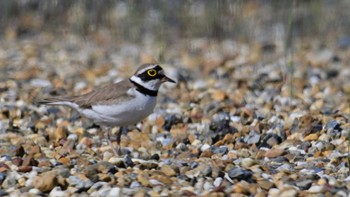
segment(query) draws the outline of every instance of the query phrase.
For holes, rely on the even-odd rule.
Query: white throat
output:
[[[160,87],[161,83],[162,82],[158,79],[151,80],[147,81],[143,81],[138,77],[134,75],[134,76],[131,77],[130,80],[140,85],[141,86],[142,86],[147,89],[155,91],[158,91]]]

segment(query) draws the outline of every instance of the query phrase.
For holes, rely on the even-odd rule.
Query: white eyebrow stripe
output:
[[[150,65],[150,66],[145,68],[138,71],[137,74],[139,74],[143,73],[148,70],[154,68],[158,66],[158,64],[153,64],[155,65]]]

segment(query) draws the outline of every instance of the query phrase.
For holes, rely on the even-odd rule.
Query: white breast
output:
[[[93,105],[91,109],[87,109],[79,110],[84,116],[91,119],[98,124],[109,126],[126,126],[135,124],[139,122],[145,118],[152,113],[156,104],[156,97],[146,96],[136,91],[135,93],[135,97],[131,100],[116,104],[112,105]]]

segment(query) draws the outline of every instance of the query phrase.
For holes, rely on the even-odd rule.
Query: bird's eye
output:
[[[147,71],[147,74],[152,77],[154,77],[157,73],[158,72],[154,69],[151,69]]]

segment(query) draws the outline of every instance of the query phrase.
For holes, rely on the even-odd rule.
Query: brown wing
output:
[[[84,108],[91,108],[92,105],[97,104],[111,104],[117,102],[121,102],[129,100],[133,98],[133,95],[128,94],[127,91],[128,89],[133,87],[130,81],[128,80],[124,80],[117,83],[108,85],[101,88],[98,88],[86,94],[81,95],[77,96],[69,96],[53,97],[42,100],[40,103],[45,104],[49,104],[55,102],[62,102],[66,101],[75,103],[79,105],[79,107]]]

